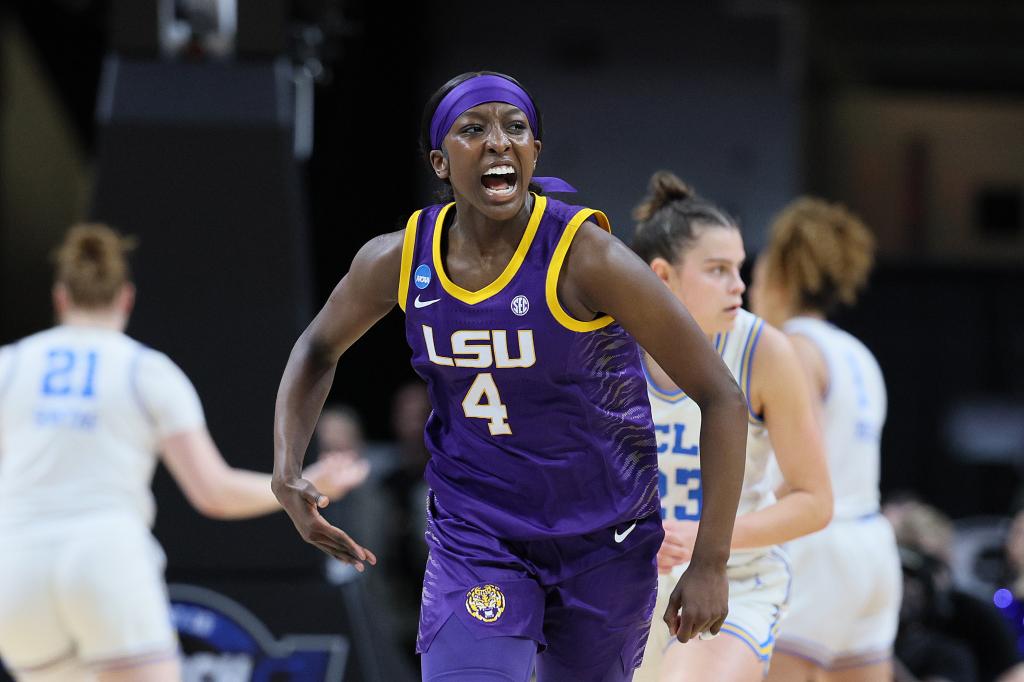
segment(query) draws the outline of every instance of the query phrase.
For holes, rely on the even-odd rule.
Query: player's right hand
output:
[[[376,556],[369,550],[359,545],[343,531],[327,522],[318,510],[328,506],[329,498],[320,492],[311,482],[303,478],[296,477],[288,479],[274,479],[272,486],[275,495],[292,521],[302,538],[322,551],[344,563],[352,565],[359,571],[365,570],[364,561],[374,566],[377,561]]]

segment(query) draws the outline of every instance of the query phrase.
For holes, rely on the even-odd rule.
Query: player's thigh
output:
[[[0,564],[0,654],[7,666],[17,672],[22,670],[31,675],[33,670],[43,675],[51,669],[66,668],[75,654],[75,645],[61,618],[58,601],[53,588],[55,568],[61,549],[59,545],[19,542],[15,539],[6,538],[1,541],[7,552]]]
[[[182,678],[179,659],[175,658],[124,668],[115,668],[99,671],[95,674],[97,682],[180,682]]]
[[[76,641],[78,658],[100,668],[117,668],[162,663],[174,658],[177,648],[177,639],[171,622],[169,606],[163,575],[164,555],[145,527],[131,522],[112,522],[93,537],[85,538],[70,552],[58,570],[58,590],[63,618]]]
[[[722,682],[760,682],[764,677],[765,663],[748,645],[739,639],[722,633],[710,640],[693,639],[684,644],[678,641],[671,643],[662,658],[659,682],[702,682],[706,680],[714,680]]]
[[[885,661],[869,665],[826,672],[821,676],[821,682],[890,682],[893,678],[893,670],[891,661]]]
[[[659,517],[655,516],[639,522],[627,540],[630,544],[613,559],[586,570],[546,589],[544,633],[548,648],[538,656],[538,681],[543,682],[571,679],[581,682],[627,679],[639,665],[648,636],[657,595],[657,574],[654,558],[663,536]],[[613,542],[614,533],[610,528],[607,533],[609,543]]]
[[[792,656],[776,650],[770,661],[766,682],[820,682],[823,671],[811,662],[796,656]]]

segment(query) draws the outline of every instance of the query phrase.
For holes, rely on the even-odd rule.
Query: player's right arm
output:
[[[309,481],[302,477],[303,457],[333,380],[337,363],[342,354],[372,326],[397,304],[404,230],[376,237],[363,246],[354,258],[349,271],[338,284],[322,308],[294,345],[281,379],[275,407],[273,492],[304,539],[328,554],[363,571],[363,561],[376,564],[376,557],[341,530],[328,523],[317,510],[327,505],[327,498]]]

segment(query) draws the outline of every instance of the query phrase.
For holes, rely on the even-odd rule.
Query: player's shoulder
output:
[[[566,223],[586,207],[570,204],[549,196],[539,196],[538,199],[544,202],[544,214],[552,218],[559,219],[561,222]]]
[[[797,357],[796,350],[787,335],[761,318],[741,308],[737,322],[742,322],[743,334],[732,335],[735,343],[742,344],[742,355],[747,370],[753,373],[752,386],[761,386],[765,379],[772,380],[771,377],[780,378],[797,366]]]
[[[369,239],[359,250],[353,260],[353,267],[360,265],[375,267],[393,264],[396,268],[400,262],[406,233],[406,228],[396,231],[380,234]]]
[[[133,363],[138,374],[144,379],[152,378],[156,379],[187,378],[182,368],[166,353],[135,340],[129,338],[134,356]]]
[[[740,309],[740,315],[745,317],[747,331],[745,335],[748,339],[747,345],[756,345],[757,352],[763,356],[773,356],[779,353],[789,353],[792,349],[785,333],[758,316],[744,309]]]
[[[30,348],[39,345],[44,345],[60,338],[65,334],[65,329],[59,326],[55,326],[34,333],[24,337],[3,347],[3,349],[12,350],[15,348]]]

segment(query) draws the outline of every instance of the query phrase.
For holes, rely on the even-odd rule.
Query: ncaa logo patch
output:
[[[432,273],[430,267],[425,264],[421,264],[416,268],[414,275],[414,280],[415,286],[419,289],[424,289],[429,285],[432,278]]]
[[[491,623],[497,621],[505,610],[505,597],[498,586],[491,584],[486,584],[471,589],[467,594],[466,603],[467,611],[475,618],[486,623]]]
[[[530,306],[529,301],[524,295],[517,295],[511,302],[511,311],[518,316],[524,316],[528,311]]]

